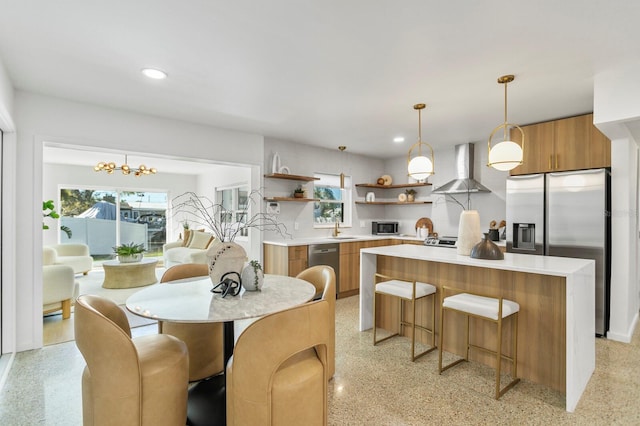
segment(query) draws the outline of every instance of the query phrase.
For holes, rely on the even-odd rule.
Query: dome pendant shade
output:
[[[433,174],[433,165],[432,161],[428,158],[424,156],[417,156],[410,160],[408,164],[408,175],[417,180],[421,181],[426,179]]]
[[[523,151],[519,144],[512,141],[504,141],[495,145],[489,152],[489,164],[497,170],[504,171],[508,171],[513,169],[523,163]]]
[[[407,164],[408,176],[421,182],[426,180],[430,176],[434,174],[434,162],[433,149],[429,144],[422,141],[421,136],[421,110],[425,108],[426,104],[414,104],[414,109],[418,110],[419,116],[419,134],[418,141],[409,149]],[[423,146],[429,149],[430,158],[422,154],[422,150]],[[414,149],[417,149],[417,156],[412,158],[412,153]]]
[[[504,123],[493,130],[488,141],[488,159],[487,166],[492,167],[497,170],[504,171],[510,171],[523,163],[524,155],[524,150],[525,136],[523,130],[518,126],[507,122],[507,85],[516,78],[512,75],[506,75],[498,78],[498,84],[504,84]],[[509,129],[518,130],[521,135],[521,145],[509,139],[508,134]],[[502,128],[504,136],[503,141],[496,144],[492,147],[491,145],[494,135]]]

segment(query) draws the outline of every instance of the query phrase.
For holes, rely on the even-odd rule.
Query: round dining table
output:
[[[201,323],[220,322],[224,324],[224,366],[233,354],[234,340],[234,321],[260,317],[306,303],[314,297],[316,290],[312,284],[304,280],[286,276],[266,274],[261,291],[246,291],[243,287],[235,297],[228,293],[224,298],[220,293],[212,293],[213,286],[209,277],[199,277],[173,281],[148,287],[135,293],[126,300],[126,308],[132,313],[143,317],[161,321],[185,323]],[[206,424],[226,424],[226,406],[225,373],[199,382],[189,389],[188,414],[188,424],[195,426]]]

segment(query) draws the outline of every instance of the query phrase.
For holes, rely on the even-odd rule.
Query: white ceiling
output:
[[[35,0],[31,1],[0,0],[0,56],[16,89],[200,123],[335,149],[345,144],[351,152],[386,157],[404,153],[417,138],[417,115],[412,106],[420,101],[429,105],[423,114],[423,138],[437,148],[464,142],[485,140],[503,118],[503,89],[495,80],[502,74],[516,74],[516,80],[509,87],[509,121],[520,125],[593,111],[593,75],[638,58],[639,1],[552,0],[480,1],[404,0],[400,1],[342,0],[198,1],[152,0],[95,2]],[[168,71],[169,79],[152,82],[138,71],[148,65]],[[394,136],[407,137],[401,148],[392,142]]]

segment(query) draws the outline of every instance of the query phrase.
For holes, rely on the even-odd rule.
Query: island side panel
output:
[[[359,302],[360,304],[359,331],[364,331],[372,328],[373,324],[373,296],[374,292],[373,285],[373,278],[377,268],[377,255],[361,252],[360,261],[360,295]]]
[[[566,407],[567,411],[573,412],[595,369],[596,358],[595,347],[595,319],[593,315],[595,311],[595,279],[595,261],[578,272],[567,278],[567,378]]]
[[[363,268],[368,270],[362,277],[373,276],[374,271],[408,280],[415,279],[433,284],[439,289],[438,305],[443,285],[480,293],[493,297],[503,297],[518,302],[520,306],[518,329],[518,372],[520,377],[542,384],[564,393],[566,389],[566,293],[565,278],[561,277],[470,266],[384,256],[363,255]],[[464,318],[454,313],[447,313],[444,350],[460,355],[464,354]],[[471,319],[472,343],[495,347],[497,338],[495,325],[487,322]],[[396,330],[397,304],[378,295],[379,304],[378,327]],[[372,327],[372,320],[367,324],[365,320],[372,317],[373,281],[368,287],[364,281],[360,292],[367,291],[370,296],[361,298],[361,309],[368,309],[365,318],[361,318],[361,330]],[[483,352],[471,350],[470,359],[489,365],[494,365],[494,357]],[[417,303],[417,321],[428,324],[430,317],[427,304]],[[506,321],[504,329],[505,342],[510,342],[512,326]],[[436,331],[440,323],[439,307],[436,312]],[[504,352],[510,356],[511,345],[505,345]],[[503,367],[505,371],[510,371],[511,367],[505,360]],[[419,339],[425,342],[428,336],[417,333]]]

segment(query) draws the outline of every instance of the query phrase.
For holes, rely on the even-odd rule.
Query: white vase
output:
[[[475,210],[466,210],[461,213],[459,223],[457,243],[457,253],[461,255],[469,256],[473,247],[482,240],[482,235],[480,225],[480,220],[478,212]]]
[[[260,291],[262,287],[264,279],[264,274],[262,270],[254,268],[251,264],[247,264],[244,268],[241,275],[242,282],[242,286],[248,291]]]
[[[233,242],[220,242],[216,240],[209,247],[206,254],[208,261],[210,278],[214,286],[220,282],[223,275],[229,272],[234,272],[238,274],[238,277],[234,276],[230,278],[240,278],[247,256],[246,252],[243,247]]]

